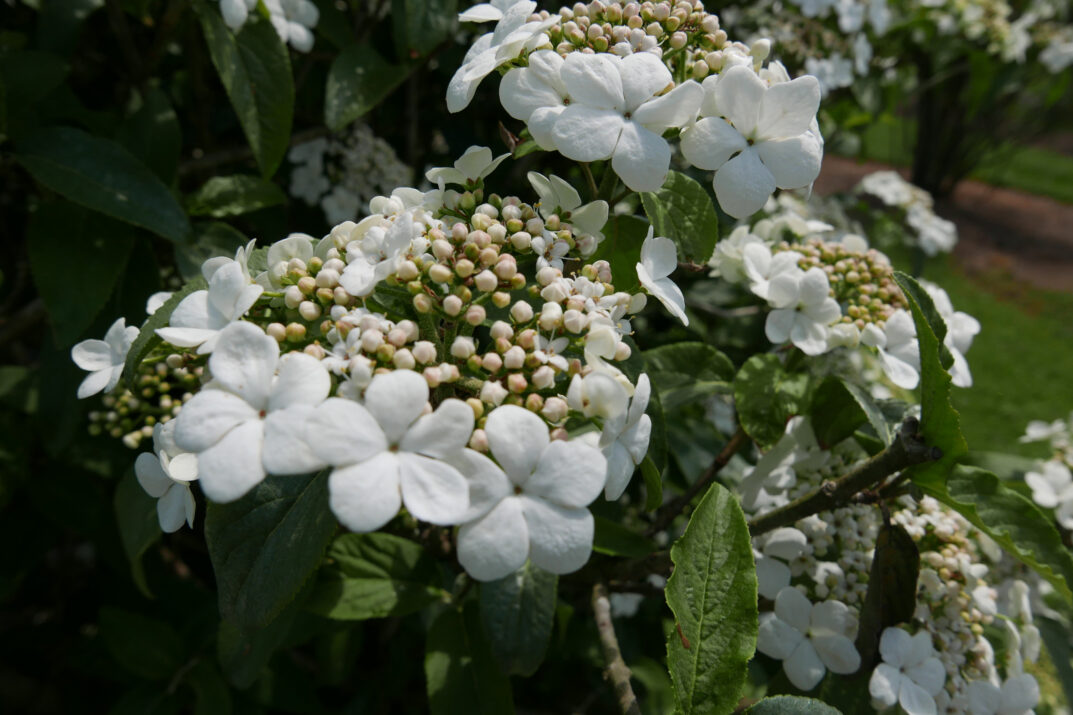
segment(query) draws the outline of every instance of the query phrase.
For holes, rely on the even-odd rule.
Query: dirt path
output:
[[[1042,288],[1073,293],[1073,206],[1047,198],[973,181],[963,181],[950,199],[937,206],[938,214],[957,223],[959,239],[954,255],[968,274],[992,274],[997,271],[1008,273],[1014,278]],[[865,174],[891,167],[872,162],[859,163],[855,160],[834,156],[825,156],[823,170],[814,188],[821,194],[850,190]]]

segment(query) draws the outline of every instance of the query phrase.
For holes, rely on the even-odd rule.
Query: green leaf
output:
[[[328,506],[327,474],[327,470],[315,475],[287,476],[269,476],[239,501],[208,505],[205,527],[206,540],[216,576],[221,616],[243,628],[260,627],[272,620],[293,599],[319,564],[325,548],[336,528],[336,521]]]
[[[119,278],[124,271],[134,243],[133,228],[59,199],[41,204],[31,217],[27,232],[29,259],[34,282],[49,314],[57,344],[62,347],[70,346],[88,329],[108,300]]]
[[[679,260],[706,263],[711,256],[719,236],[719,226],[718,217],[708,191],[697,181],[682,173],[671,171],[662,187],[657,192],[642,192],[640,196],[646,214],[654,227],[655,235],[670,238],[678,246]]]
[[[509,678],[498,669],[484,633],[477,603],[469,600],[462,611],[455,608],[446,609],[432,624],[428,632],[424,665],[429,702],[429,710],[432,715],[455,715],[462,712],[468,715],[508,715],[514,712]]]
[[[924,492],[957,511],[1016,558],[1039,573],[1051,583],[1067,602],[1073,603],[1073,553],[1065,545],[1051,517],[1047,515],[1029,498],[1010,488],[991,472],[975,467],[956,465],[943,484],[928,482],[919,485]]]
[[[792,416],[803,413],[808,405],[809,382],[807,374],[786,372],[777,356],[773,354],[760,354],[752,357],[742,366],[734,380],[735,405],[741,425],[748,435],[762,445],[771,445],[783,435],[786,423]]]
[[[663,496],[662,475],[659,469],[651,458],[647,454],[640,466],[646,490],[646,494],[645,511],[653,511],[659,508],[663,502]]]
[[[107,650],[124,669],[141,678],[161,682],[171,677],[182,664],[185,655],[182,640],[179,635],[169,624],[128,611],[107,607],[102,609],[99,615],[100,636]]]
[[[838,710],[816,699],[793,696],[784,695],[764,698],[753,705],[746,711],[747,715],[841,715]]]
[[[227,620],[221,620],[217,633],[217,658],[224,673],[231,684],[237,688],[247,688],[258,679],[276,651],[283,645],[293,628],[300,610],[298,602],[292,602],[278,617],[262,628],[254,629],[243,629]]]
[[[307,609],[327,617],[342,620],[359,620],[407,615],[444,598],[447,594],[439,585],[441,578],[434,559],[418,544],[394,535],[379,533],[365,534],[345,534],[335,539],[326,556],[327,564],[320,570]]]
[[[558,576],[534,567],[529,561],[516,572],[498,580],[481,583],[479,599],[481,619],[488,639],[491,652],[500,669],[506,674],[516,674],[528,677],[534,673],[542,662],[550,640],[557,597]]]
[[[185,681],[193,690],[195,700],[194,704],[193,715],[230,715],[232,711],[232,702],[229,689],[217,665],[207,660],[199,660],[186,676]]]
[[[329,128],[337,131],[362,116],[381,102],[397,87],[407,79],[413,68],[388,62],[370,44],[355,44],[347,47],[334,60],[328,74],[325,96],[325,122]]]
[[[69,73],[69,65],[64,59],[52,53],[35,50],[20,50],[0,54],[0,82],[3,86],[5,113],[5,131],[17,136],[20,131],[34,129],[37,110],[41,101],[63,83]]]
[[[286,202],[286,198],[281,188],[271,181],[250,175],[214,176],[187,199],[187,209],[191,216],[209,216],[217,218],[239,215]]]
[[[831,375],[822,382],[813,395],[810,414],[813,428],[821,446],[828,448],[853,435],[857,428],[867,421],[886,445],[892,440],[888,424],[879,408],[865,390],[854,384]]]
[[[426,55],[451,36],[456,27],[456,17],[458,13],[458,0],[392,0],[392,14],[395,45],[400,50],[400,57],[415,58]]]
[[[181,151],[182,135],[177,116],[166,94],[158,88],[151,88],[146,93],[139,108],[122,122],[115,138],[133,155],[138,158],[158,176],[165,185],[171,186],[176,179]]]
[[[200,3],[195,6],[212,59],[263,176],[268,177],[274,174],[288,149],[292,124],[295,92],[288,52],[270,22],[258,13],[252,13],[236,37],[227,27],[217,7]]]
[[[735,373],[733,364],[728,357],[712,346],[699,342],[680,342],[645,351],[643,355],[652,381],[658,390],[663,408],[672,410],[695,400],[708,398],[715,394],[729,392]]]
[[[148,597],[152,596],[147,583],[141,558],[145,551],[160,538],[161,532],[157,511],[157,500],[149,496],[138,483],[133,469],[129,469],[119,481],[113,499],[119,533],[124,550],[131,565],[132,578],[141,592]]]
[[[723,714],[735,711],[746,675],[747,664],[755,652],[758,624],[756,575],[747,525],[737,499],[721,485],[714,484],[699,503],[682,536],[671,548],[674,569],[666,587],[666,598],[677,623],[667,642],[668,663],[678,710],[681,715]]]
[[[648,223],[639,217],[623,215],[611,217],[603,229],[605,237],[589,261],[591,263],[597,260],[607,260],[611,266],[613,280],[616,290],[629,292],[637,289],[640,285],[636,271],[636,266],[640,261],[640,252],[642,243],[648,232]]]
[[[198,290],[207,290],[207,283],[202,276],[197,276],[176,292],[144,322],[127,355],[123,371],[123,378],[128,388],[132,389],[142,360],[158,345],[162,343],[162,339],[154,333],[156,329],[167,326],[171,314],[177,306],[187,295]]]
[[[656,544],[648,538],[615,521],[597,516],[595,520],[595,529],[593,550],[599,553],[630,558],[637,558],[645,556],[656,550]]]
[[[34,131],[19,141],[16,158],[40,183],[78,204],[120,220],[149,230],[174,242],[185,242],[192,231],[187,217],[168,189],[152,171],[116,142],[91,135],[79,129],[67,127],[50,127]]]
[[[1073,647],[1071,647],[1070,634],[1067,628],[1057,621],[1047,617],[1037,616],[1033,621],[1039,628],[1041,636],[1054,667],[1057,678],[1065,695],[1067,702],[1073,701]]]
[[[879,641],[882,633],[887,627],[912,620],[916,603],[917,584],[919,572],[919,551],[915,543],[902,526],[883,523],[878,532],[865,600],[862,608],[856,646],[862,658],[861,671],[870,671],[878,656]]]
[[[214,221],[212,222],[198,222],[194,224],[196,240],[189,244],[175,246],[175,256],[180,275],[186,280],[192,280],[201,277],[201,267],[207,259],[218,256],[233,257],[238,248],[245,245],[248,241],[246,235],[226,223]],[[255,270],[251,267],[251,273]]]
[[[648,657],[641,657],[631,661],[630,666],[632,678],[642,685],[644,689],[641,702],[645,703],[646,707],[644,711],[647,715],[674,715],[674,694],[668,671],[663,665]]]

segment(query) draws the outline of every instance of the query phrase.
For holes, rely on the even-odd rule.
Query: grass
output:
[[[977,317],[983,327],[967,355],[974,379],[974,386],[967,389],[954,388],[954,404],[962,414],[962,428],[971,449],[1040,456],[1047,451],[1038,445],[1022,445],[1017,441],[1029,420],[1067,418],[1073,408],[1073,294],[1043,291],[1012,279],[1008,274],[968,276],[951,260],[930,262],[923,276],[947,289],[955,308]]]
[[[1056,199],[1068,203],[1073,203],[1073,157],[1031,146],[1015,146],[992,156],[972,174],[972,178],[994,185],[1011,188]],[[864,158],[906,167],[911,161],[913,125],[911,121],[886,116],[874,123],[864,135],[862,146]]]

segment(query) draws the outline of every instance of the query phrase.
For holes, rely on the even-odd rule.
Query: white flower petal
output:
[[[415,518],[438,525],[450,525],[460,523],[469,506],[469,487],[466,480],[458,470],[446,462],[416,454],[401,452],[397,454],[403,503]]]
[[[342,525],[355,532],[369,532],[379,528],[391,520],[398,512],[402,503],[399,475],[399,461],[393,453],[383,452],[368,460],[357,464],[335,468],[329,477],[330,507]]]
[[[774,177],[761,161],[755,147],[749,147],[727,162],[716,172],[713,184],[718,201],[725,212],[735,218],[743,218],[751,215],[762,208],[776,188]]]
[[[157,456],[149,452],[140,453],[135,462],[135,473],[138,483],[150,497],[159,498],[164,495],[174,482],[164,471]]]
[[[465,449],[444,459],[449,464],[457,469],[467,481],[469,496],[469,508],[460,520],[464,522],[472,521],[487,513],[504,498],[513,494],[514,486],[503,471],[487,457],[471,449]]]
[[[112,350],[109,344],[103,340],[91,339],[76,344],[71,350],[71,356],[76,365],[83,370],[90,371],[104,370],[113,366],[112,357]]]
[[[892,706],[897,703],[899,691],[904,677],[898,668],[884,662],[877,665],[869,681],[869,693],[871,697],[887,706]]]
[[[758,136],[765,139],[791,137],[795,137],[808,131],[811,123],[818,110],[820,102],[820,84],[814,76],[806,75],[787,82],[774,84],[766,89],[760,102],[757,129]]]
[[[626,448],[618,442],[613,442],[610,446],[604,449],[604,455],[607,461],[606,483],[604,489],[605,498],[612,501],[618,499],[624,492],[636,468],[635,464]]]
[[[615,109],[620,110],[624,109],[623,78],[619,70],[618,59],[606,54],[585,54],[579,52],[567,54],[559,74],[569,95],[579,101],[583,101],[586,107],[596,109]],[[658,59],[652,57],[661,65]]]
[[[375,376],[366,390],[364,398],[365,407],[376,419],[390,443],[394,444],[400,441],[410,426],[421,414],[429,398],[429,385],[419,373],[409,370],[397,370],[392,372]]]
[[[622,96],[625,104],[621,108],[627,111],[635,111],[644,103],[673,82],[672,75],[661,59],[648,52],[637,52],[622,58],[618,63],[618,70],[621,76]],[[680,94],[680,101],[685,101],[689,94]],[[701,95],[696,95],[696,103],[699,108]],[[691,81],[686,84],[696,84]],[[698,84],[696,89],[701,89]]]
[[[543,107],[560,107],[564,106],[562,97],[555,88],[547,84],[530,68],[516,68],[509,71],[500,83],[499,92],[500,100],[504,108],[512,117],[527,122],[535,111]]]
[[[256,419],[242,423],[231,430],[214,445],[198,454],[199,482],[204,493],[210,500],[221,503],[231,502],[241,497],[262,481],[266,475],[262,465],[261,455],[263,444],[263,423]]]
[[[486,421],[485,429],[492,454],[514,484],[523,486],[536,468],[542,454],[549,444],[550,440],[546,424],[537,416],[522,407],[511,405],[503,405],[492,411]]]
[[[936,715],[936,705],[933,697],[915,683],[908,678],[902,678],[898,701],[907,715]]]
[[[221,331],[212,356],[209,360],[209,367],[215,381],[223,388],[239,396],[256,409],[263,409],[267,406],[270,392],[279,357],[279,344],[256,325],[246,322],[235,322]]]
[[[522,496],[517,499],[521,502],[529,534],[530,548],[529,557],[535,566],[557,574],[570,573],[579,569],[588,561],[592,548],[594,529],[594,519],[587,509],[565,508],[548,502],[542,499]]]
[[[650,131],[634,121],[627,121],[622,124],[621,133],[612,158],[612,168],[628,187],[633,190],[654,192],[660,189],[666,179],[670,164],[671,152],[669,145],[661,136]]]
[[[853,643],[849,638],[841,635],[823,635],[819,636],[812,636],[811,641],[814,648],[824,665],[834,673],[841,674],[851,674],[856,672],[860,666],[860,656]]]
[[[757,640],[757,650],[762,653],[778,660],[784,660],[790,657],[804,638],[804,634],[779,618],[774,613],[766,612],[761,614]]]
[[[756,565],[759,595],[765,598],[773,600],[781,589],[790,585],[791,571],[785,563],[774,558],[761,556],[756,559]]]
[[[742,135],[749,136],[755,131],[759,117],[760,106],[767,87],[749,67],[739,65],[723,71],[713,91],[715,101],[722,115],[726,117]]]
[[[387,450],[388,443],[383,431],[375,419],[363,406],[349,400],[338,398],[330,398],[316,408],[308,419],[305,433],[311,449],[327,463],[337,466],[359,463]]]
[[[287,407],[300,405],[315,406],[326,399],[331,388],[331,377],[321,361],[307,354],[291,352],[284,356],[279,362],[279,373],[271,389],[268,405],[268,410],[277,410]]]
[[[803,633],[808,631],[810,624],[812,605],[808,598],[795,588],[786,587],[779,592],[775,600],[775,614],[784,622]]]
[[[472,408],[463,401],[456,399],[447,399],[442,402],[433,413],[419,418],[408,430],[399,444],[400,450],[440,458],[447,456],[464,448],[472,435],[475,420]]]
[[[607,469],[606,459],[600,451],[577,440],[567,441],[556,440],[550,443],[540,456],[535,469],[524,485],[525,493],[541,497],[550,502],[568,508],[579,508],[589,505],[604,488]]]
[[[180,448],[190,452],[202,452],[215,444],[234,428],[243,423],[258,419],[258,412],[241,398],[224,390],[204,389],[184,405],[176,421],[175,434],[175,442]]]
[[[929,657],[920,663],[905,669],[905,675],[911,679],[930,695],[935,696],[941,691],[946,679],[946,672],[940,660],[935,657]]]
[[[610,158],[613,154],[625,121],[619,112],[578,104],[572,104],[563,110],[556,120],[551,132],[555,147],[566,157],[578,161],[588,162]],[[578,55],[574,52],[570,57]]]
[[[315,410],[311,405],[296,404],[285,409],[269,413],[264,420],[264,428],[265,442],[262,454],[262,463],[268,473],[278,475],[291,475],[312,473],[328,465],[315,451],[306,435],[306,427]]]
[[[157,502],[157,513],[161,530],[167,533],[172,533],[181,528],[186,519],[186,497],[189,493],[189,488],[172,483],[172,485],[161,497]]]
[[[905,656],[909,653],[911,646],[911,636],[904,630],[894,627],[887,627],[881,635],[879,650],[883,661],[896,668],[901,668],[905,663]]]
[[[783,667],[786,674],[791,683],[800,690],[808,691],[814,688],[822,679],[825,674],[826,670],[811,642],[807,639],[803,639],[796,647],[790,657],[783,661]]]
[[[107,389],[112,380],[115,371],[111,368],[107,368],[90,373],[82,380],[77,391],[77,399],[84,399]]]
[[[698,168],[708,170],[717,170],[735,154],[748,148],[748,142],[737,130],[721,117],[709,117],[700,120],[693,126],[683,131],[681,135],[681,150],[688,161]]]
[[[652,99],[640,105],[632,114],[632,120],[661,135],[668,128],[685,126],[696,118],[704,91],[698,82],[687,81],[666,94]]]
[[[772,343],[777,345],[787,342],[790,338],[790,333],[793,328],[796,316],[796,311],[788,308],[772,310],[768,315],[765,322],[765,335]]]
[[[525,564],[529,553],[529,534],[520,499],[513,497],[506,497],[486,515],[476,521],[465,524],[459,529],[457,554],[460,563],[470,576],[480,581],[496,580],[512,573]]]
[[[765,166],[771,173],[778,188],[787,189],[801,188],[809,185],[818,177],[822,161],[822,147],[812,134],[802,134],[795,137],[779,140],[764,141],[757,144],[756,149]]]

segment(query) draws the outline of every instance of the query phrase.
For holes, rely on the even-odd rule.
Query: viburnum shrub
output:
[[[1073,492],[1066,453],[1027,475],[1033,499],[967,459],[951,389],[974,384],[966,355],[981,324],[954,307],[942,287],[901,273],[877,246],[909,243],[931,254],[953,248],[955,227],[932,214],[930,195],[890,174],[870,175],[853,194],[808,203],[825,145],[817,123],[822,85],[810,74],[791,79],[767,40],[739,41],[699,2],[592,2],[550,11],[510,0],[469,8],[459,20],[495,24],[472,44],[450,81],[443,110],[466,113],[481,83],[497,80],[506,153],[472,145],[449,167],[428,168],[422,188],[399,186],[366,198],[400,162],[368,129],[291,149],[293,193],[341,220],[324,235],[268,235],[206,260],[175,291],[148,296],[147,319],[118,318],[103,339],[79,342],[70,357],[88,373],[76,396],[98,400],[89,429],[141,452],[131,461],[166,533],[200,525],[212,561],[219,599],[221,656],[234,682],[251,683],[301,614],[317,614],[323,632],[368,619],[408,619],[427,633],[424,665],[430,710],[439,713],[512,712],[511,675],[541,680],[544,659],[569,658],[561,644],[581,631],[607,669],[607,693],[624,713],[859,712],[897,707],[912,715],[942,712],[1021,713],[1037,706],[1041,633],[1032,614],[1069,607],[1073,560],[1047,510],[1068,528]],[[232,30],[266,11],[280,39],[307,52],[318,16],[313,3],[221,1],[219,10]],[[1067,425],[1033,425],[1031,439],[1068,437]],[[513,194],[507,173],[528,179]]]

